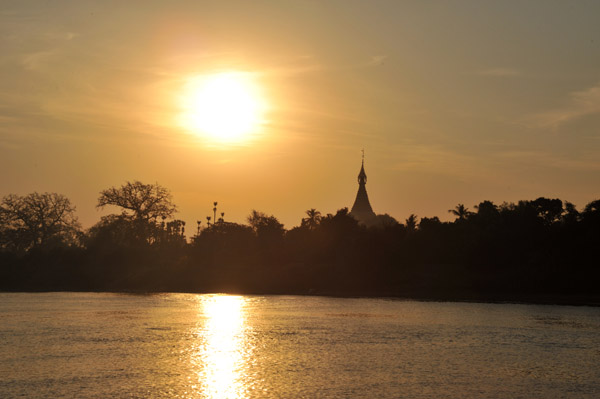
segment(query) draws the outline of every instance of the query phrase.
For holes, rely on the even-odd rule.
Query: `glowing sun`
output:
[[[184,88],[181,98],[181,106],[183,111],[180,117],[180,124],[188,130],[219,142],[236,142],[244,140],[251,134],[256,132],[263,122],[263,114],[266,107],[259,87],[251,74],[236,72],[228,72],[211,75],[197,76],[189,79]]]

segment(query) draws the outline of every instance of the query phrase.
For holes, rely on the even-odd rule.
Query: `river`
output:
[[[600,398],[600,308],[537,305],[424,302],[395,300],[286,296],[245,296],[178,294],[136,295],[101,293],[1,293],[0,298],[0,398],[416,398]]]

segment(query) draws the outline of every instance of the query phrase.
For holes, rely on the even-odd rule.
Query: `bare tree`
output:
[[[67,197],[54,193],[46,193],[40,194],[36,192],[23,196],[12,194],[4,197],[0,205],[0,246],[22,250],[51,245],[73,245],[78,241],[80,230],[80,225],[75,214],[75,208]]]
[[[97,207],[102,208],[108,205],[113,205],[123,208],[123,214],[130,216],[133,219],[139,221],[155,221],[160,217],[171,217],[176,210],[176,206],[172,202],[172,197],[169,191],[165,188],[157,184],[145,184],[138,181],[128,182],[120,187],[112,187],[101,192],[98,201]]]

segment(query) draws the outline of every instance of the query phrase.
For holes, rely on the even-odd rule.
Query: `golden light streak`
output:
[[[244,355],[247,350],[244,333],[244,314],[243,307],[246,300],[242,297],[236,296],[217,295],[202,298],[201,309],[204,321],[198,335],[202,342],[195,357],[195,362],[199,369],[199,381],[202,388],[202,397],[218,399],[239,398],[246,397],[243,375],[244,367]]]

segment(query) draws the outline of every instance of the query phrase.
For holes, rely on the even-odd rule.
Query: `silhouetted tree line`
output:
[[[52,193],[5,196],[0,203],[0,290],[25,290],[170,291],[395,296],[437,299],[525,300],[571,298],[583,302],[597,302],[600,292],[600,200],[591,201],[580,213],[572,203],[547,198],[499,204],[484,200],[471,210],[461,204],[448,211],[457,218],[452,222],[443,222],[437,217],[410,216],[401,224],[389,215],[379,215],[377,226],[366,227],[350,216],[347,207],[325,216],[315,209],[308,210],[298,226],[287,231],[275,216],[252,210],[245,225],[216,219],[187,240],[184,221],[173,219],[176,209],[168,190],[157,184],[145,184],[136,181],[101,191],[97,204],[98,208],[115,207],[121,212],[102,217],[91,229],[83,232],[75,215],[75,208],[65,196]]]

